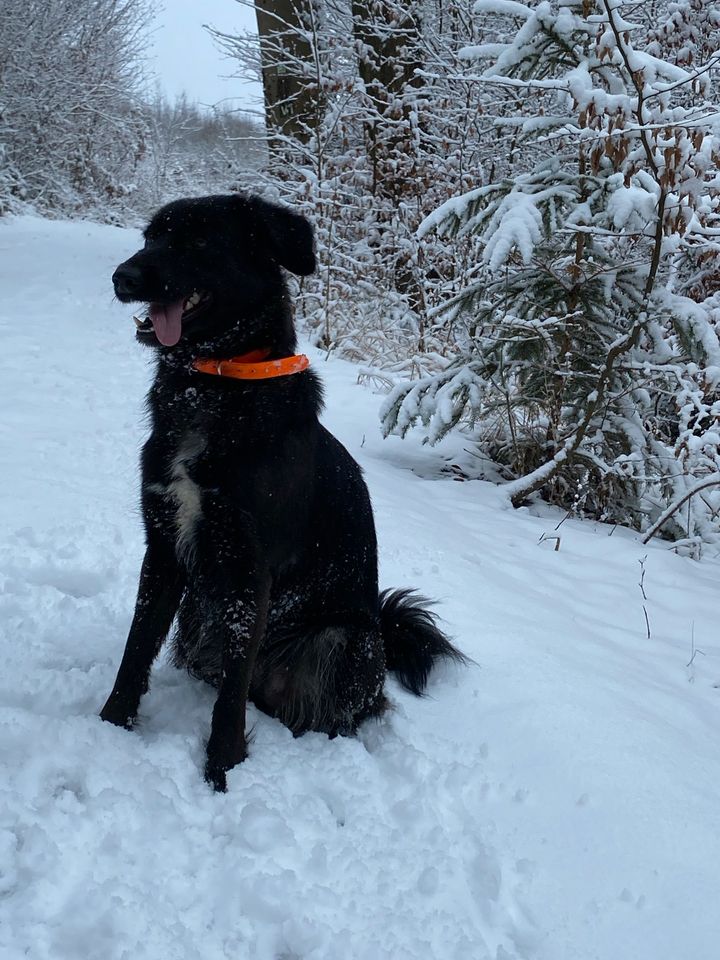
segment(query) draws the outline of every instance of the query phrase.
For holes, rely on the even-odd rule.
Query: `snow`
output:
[[[654,192],[635,185],[624,186],[622,174],[617,174],[607,179],[608,190],[611,191],[607,203],[607,215],[616,230],[631,229],[642,230],[652,223],[657,203],[657,198]]]
[[[697,564],[620,528],[566,519],[548,508],[508,510],[504,493],[486,482],[450,482],[441,470],[462,456],[462,437],[450,437],[432,449],[412,440],[380,439],[377,394],[357,383],[357,368],[310,351],[329,393],[326,422],[364,466],[378,519],[382,586],[415,586],[437,599],[448,629],[477,665],[436,674],[428,699],[416,700],[389,684],[396,710],[352,740],[309,735],[296,740],[278,723],[250,709],[255,735],[249,760],[230,774],[227,795],[213,795],[201,776],[214,692],[160,661],[133,733],[100,722],[97,715],[114,678],[130,620],[142,549],[135,460],[143,436],[142,397],[150,376],[146,352],[134,344],[128,310],[112,302],[109,273],[138,241],[133,230],[22,218],[0,222],[1,403],[0,606],[4,664],[0,679],[0,955],[6,960],[246,960],[713,960],[717,957],[720,866],[718,712],[720,701],[720,644],[717,627],[720,565],[714,556]]]
[[[543,225],[542,214],[536,204],[536,199],[518,190],[514,190],[502,199],[491,219],[486,232],[488,239],[483,252],[483,261],[487,263],[491,272],[496,272],[502,269],[513,251],[517,249],[525,265],[531,262],[535,247],[541,240],[543,235]]]
[[[499,15],[503,14],[520,18],[521,19],[527,19],[533,15],[533,11],[524,3],[520,3],[515,0],[477,0],[473,5],[473,12],[477,14],[482,13],[487,13]]]
[[[555,193],[562,196],[563,186],[537,192],[533,195],[523,192],[522,186],[528,181],[532,184],[532,176],[523,178],[516,188],[498,199],[492,197],[493,192],[500,192],[490,187],[481,187],[446,201],[424,219],[418,230],[418,237],[425,237],[433,228],[443,232],[448,232],[451,223],[468,216],[468,211],[473,205],[487,198],[487,205],[494,201],[494,209],[482,233],[485,243],[482,256],[492,273],[502,270],[510,256],[517,250],[525,264],[531,261],[535,247],[542,239],[543,225],[542,213],[538,207],[538,201],[546,201]],[[481,220],[486,218],[487,214],[484,206],[480,206],[479,213],[471,216],[458,233],[464,235],[476,231]]]

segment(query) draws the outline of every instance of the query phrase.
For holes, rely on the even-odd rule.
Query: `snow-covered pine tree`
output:
[[[666,5],[675,25],[649,28],[633,19],[639,5],[611,0],[480,0],[474,6],[498,41],[462,51],[484,85],[520,93],[515,113],[494,118],[513,163],[507,174],[447,202],[425,220],[420,233],[477,238],[481,252],[473,281],[439,311],[459,334],[456,354],[440,373],[395,386],[382,408],[384,431],[402,434],[419,423],[432,443],[456,427],[471,428],[483,452],[500,466],[514,505],[536,492],[561,505],[645,529],[674,501],[720,469],[720,343],[720,296],[702,269],[720,250],[718,106],[709,99],[717,54],[694,56],[708,45],[695,36],[693,44],[676,43],[695,1]],[[671,518],[664,531],[691,548],[720,534],[720,491],[708,485]],[[704,23],[718,24],[718,5],[703,3]]]

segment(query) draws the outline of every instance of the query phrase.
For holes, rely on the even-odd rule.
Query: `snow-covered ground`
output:
[[[397,709],[353,740],[311,735],[295,740],[281,725],[250,708],[256,733],[249,760],[230,774],[228,794],[214,795],[201,778],[214,692],[160,661],[134,733],[101,723],[96,714],[111,686],[129,625],[142,549],[136,458],[143,434],[142,400],[150,375],[147,353],[134,343],[129,311],[112,302],[110,273],[137,244],[136,233],[98,225],[20,218],[0,223],[0,475],[3,481],[0,514],[0,954],[3,960],[583,960],[715,960],[720,954],[720,562],[680,559],[658,543],[644,548],[632,532],[568,520],[555,532],[561,515],[508,510],[495,486],[477,481],[455,483],[440,471],[463,447],[456,439],[430,450],[413,439],[381,441],[376,413],[380,400],[348,364],[311,354],[328,387],[327,423],[365,468],[380,528],[382,586],[416,586],[437,599],[449,630],[478,665],[436,675],[429,699],[417,700],[389,685]],[[644,557],[646,602],[639,583]]]

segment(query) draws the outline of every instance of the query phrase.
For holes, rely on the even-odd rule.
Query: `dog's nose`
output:
[[[114,272],[112,279],[116,295],[121,296],[134,296],[139,290],[142,277],[140,268],[129,263],[123,263]]]

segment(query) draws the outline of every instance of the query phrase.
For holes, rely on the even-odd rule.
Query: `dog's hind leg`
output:
[[[148,544],[141,571],[135,612],[123,656],[114,686],[100,714],[101,718],[119,726],[131,727],[136,717],[140,700],[148,688],[150,670],[170,627],[183,591],[184,577],[171,546],[161,542]]]
[[[354,624],[328,626],[294,638],[294,642],[282,644],[285,653],[279,657],[273,656],[272,648],[263,655],[264,660],[254,681],[253,700],[260,709],[279,718],[297,735],[311,730],[326,733],[331,736],[352,735],[364,720],[383,713],[387,705],[383,687],[386,673],[384,651],[379,629],[372,627],[361,627]]]
[[[222,661],[223,657],[222,640],[210,627],[210,619],[207,613],[207,603],[196,593],[191,580],[186,589],[177,614],[177,628],[172,639],[171,661],[175,667],[186,669],[190,675],[219,688],[222,675]]]

